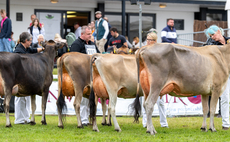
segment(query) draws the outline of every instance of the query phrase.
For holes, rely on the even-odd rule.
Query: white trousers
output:
[[[166,113],[164,104],[165,104],[163,98],[161,100],[160,97],[158,97],[157,102],[159,112],[160,120],[161,127],[168,127],[168,125],[166,117]],[[143,127],[146,127],[147,119],[146,113],[144,107],[142,111],[143,111],[143,117],[142,121]],[[144,97],[143,100],[142,102],[144,102]]]
[[[22,97],[17,97],[15,96],[15,122],[13,123],[17,124],[24,123],[29,123],[30,121],[30,104],[31,104],[30,100],[30,96]]]
[[[230,126],[229,121],[229,101],[230,85],[230,79],[229,77],[227,83],[226,88],[221,96],[221,110],[222,122],[222,126],[224,127],[228,127]]]
[[[82,123],[83,124],[88,124],[89,122],[89,118],[88,120],[89,116],[89,112],[90,114],[89,110],[90,112],[89,107],[89,99],[82,97],[82,100],[80,106],[80,115]]]

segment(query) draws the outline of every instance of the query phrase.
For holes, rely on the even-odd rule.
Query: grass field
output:
[[[101,123],[102,117],[97,117],[97,122],[100,132],[96,132],[92,131],[92,126],[88,126],[83,129],[77,128],[77,121],[76,116],[67,116],[65,124],[63,129],[57,128],[58,122],[58,116],[46,116],[47,122],[48,125],[41,125],[41,116],[36,116],[35,119],[37,124],[34,126],[28,125],[14,125],[14,116],[12,113],[10,117],[12,126],[11,128],[5,128],[5,114],[1,113],[0,116],[0,141],[10,141],[8,142],[16,141],[29,142],[33,141],[38,142],[49,142],[51,141],[60,142],[64,141],[77,142],[128,142],[132,141],[137,142],[148,142],[152,141],[175,142],[181,141],[182,142],[190,141],[221,142],[230,141],[230,130],[224,131],[221,126],[221,118],[215,118],[215,126],[218,132],[201,132],[200,129],[203,119],[202,117],[183,117],[167,118],[169,126],[169,128],[161,128],[160,126],[159,117],[152,118],[157,134],[154,136],[146,133],[146,128],[143,128],[141,123],[133,123],[133,117],[117,117],[118,122],[122,131],[117,133],[114,129],[114,126],[103,126],[99,123]],[[209,118],[208,123],[209,125]]]

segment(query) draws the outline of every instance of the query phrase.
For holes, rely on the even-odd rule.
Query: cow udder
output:
[[[62,80],[62,92],[64,96],[75,96],[74,88],[73,83],[73,82],[66,69],[63,67]],[[59,85],[61,85],[60,82],[61,80],[59,75],[58,82],[59,80]]]
[[[109,96],[105,86],[99,74],[95,74],[97,75],[94,75],[93,80],[93,86],[95,94],[99,97],[102,98],[106,99],[110,97]]]
[[[150,86],[149,82],[148,73],[146,69],[144,67],[140,72],[140,80],[141,86],[146,96],[147,95],[148,96],[150,90]]]

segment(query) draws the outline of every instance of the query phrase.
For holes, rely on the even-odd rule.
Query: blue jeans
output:
[[[12,52],[11,47],[11,43],[8,38],[1,38],[0,41],[0,52],[6,51],[7,52]]]

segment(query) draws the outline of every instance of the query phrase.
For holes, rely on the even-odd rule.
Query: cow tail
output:
[[[93,55],[90,62],[90,90],[91,90],[89,98],[90,110],[90,121],[93,122],[94,122],[94,121],[96,117],[96,109],[95,96],[93,88],[93,70],[92,65],[96,59],[95,55]]]
[[[139,67],[140,69],[139,62],[139,53],[140,53],[139,51],[136,55],[137,70],[137,78],[138,76],[137,81],[137,94],[135,99],[133,103],[132,102],[132,106],[134,113],[134,122],[138,122],[137,123],[139,122],[139,118],[141,114],[141,106],[139,98],[140,97],[139,93],[140,94],[139,90],[140,92],[140,85],[139,81],[140,83],[139,76]]]
[[[65,120],[67,110],[67,106],[65,100],[64,101],[64,96],[62,92],[62,69],[63,71],[62,66],[63,63],[61,62],[64,60],[61,60],[65,57],[60,57],[60,63],[58,64],[60,69],[60,84],[61,82],[60,89],[60,94],[57,100],[57,106],[58,110],[60,113],[62,117],[62,120]]]

